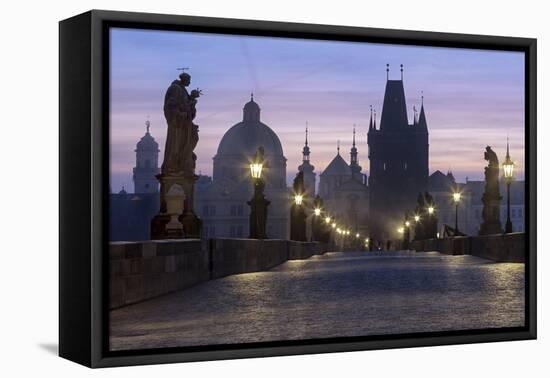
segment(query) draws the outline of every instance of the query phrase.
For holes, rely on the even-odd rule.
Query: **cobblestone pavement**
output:
[[[402,333],[520,326],[524,325],[524,264],[497,263],[471,256],[446,256],[435,252],[421,253],[395,253],[383,256],[370,256],[364,252],[343,253],[330,253],[305,260],[287,262],[269,271],[236,275],[210,281],[189,289],[111,311],[110,316],[111,333],[110,344],[112,350],[118,350],[251,342]]]

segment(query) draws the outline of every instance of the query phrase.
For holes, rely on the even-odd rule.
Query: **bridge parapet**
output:
[[[317,254],[323,254],[328,250],[328,246],[318,242],[301,242],[285,240],[229,239],[193,239],[143,241],[137,242],[111,242],[109,247],[110,291],[110,308],[115,308],[134,303],[193,286],[199,283],[233,274],[247,273],[268,270],[288,260],[305,259]]]
[[[450,238],[432,239],[413,241],[411,245],[412,249],[419,251],[437,251],[441,253],[453,255],[461,255],[468,254],[488,259],[499,262],[525,262],[525,233],[519,232],[517,233],[499,234],[476,236],[463,236]]]

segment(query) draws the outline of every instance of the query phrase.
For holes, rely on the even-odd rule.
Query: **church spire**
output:
[[[422,91],[421,102],[421,108],[419,117],[418,121],[417,126],[423,129],[427,129],[427,124],[424,107],[424,96]]]
[[[337,155],[340,155],[340,140],[337,140]]]
[[[354,123],[353,128],[353,138],[352,147],[350,151],[350,166],[352,173],[352,177],[356,175],[360,174],[362,168],[359,166],[358,161],[358,151],[356,147],[355,135],[356,133],[356,127]]]
[[[403,73],[404,69],[403,68],[403,64],[400,65],[401,77],[401,81],[403,81]]]
[[[309,162],[310,158],[310,150],[308,144],[308,123],[306,120],[305,137],[305,143],[303,149],[303,161],[304,163]]]

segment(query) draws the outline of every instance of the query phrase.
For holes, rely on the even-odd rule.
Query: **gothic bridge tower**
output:
[[[372,108],[368,136],[370,171],[369,183],[370,191],[370,226],[372,237],[378,240],[395,239],[397,227],[402,223],[404,213],[414,209],[418,193],[427,190],[429,171],[429,152],[428,131],[423,98],[419,118],[413,117],[413,123],[409,125],[403,81],[403,65],[401,65],[401,80],[389,80],[389,65],[387,65],[387,78],[380,127],[376,127],[376,112],[373,121]]]

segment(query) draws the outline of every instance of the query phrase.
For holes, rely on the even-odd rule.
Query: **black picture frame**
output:
[[[60,150],[59,301],[59,356],[90,367],[100,367],[286,355],[334,352],[532,339],[536,338],[536,88],[536,39],[320,25],[214,18],[94,10],[60,22],[59,82]],[[114,26],[147,29],[197,31],[213,33],[334,40],[517,51],[525,52],[525,141],[527,161],[525,172],[526,198],[526,231],[525,282],[526,326],[518,328],[393,335],[264,343],[209,347],[144,350],[120,353],[108,351],[107,327],[108,319],[105,301],[108,296],[106,274],[108,267],[104,254],[108,240],[108,155],[109,101],[106,89],[108,84],[108,29]]]

